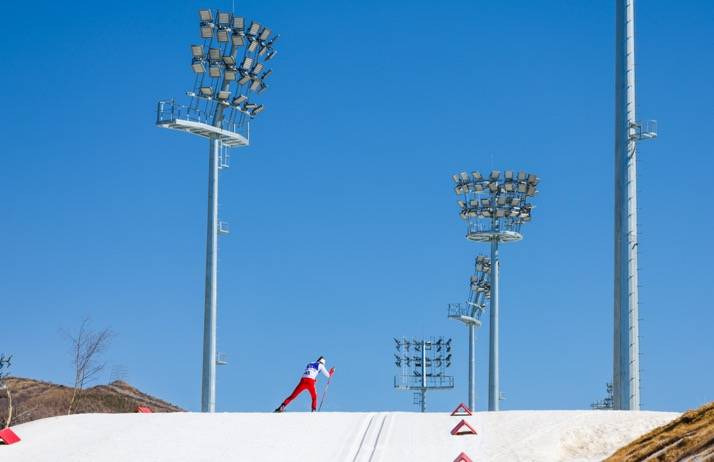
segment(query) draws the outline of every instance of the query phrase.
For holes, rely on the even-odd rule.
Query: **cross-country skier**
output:
[[[317,395],[315,387],[317,377],[320,372],[328,378],[334,374],[334,367],[328,371],[325,367],[325,357],[321,356],[314,362],[307,364],[300,381],[290,396],[286,398],[283,402],[274,412],[283,412],[287,405],[301,393],[306,390],[310,393],[312,401],[311,408],[313,412],[317,410]]]

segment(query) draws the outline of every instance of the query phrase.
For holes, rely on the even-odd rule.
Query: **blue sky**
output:
[[[602,398],[612,370],[612,270],[614,2],[531,1],[363,2],[331,1],[236,1],[236,11],[270,26],[282,35],[264,113],[254,122],[250,148],[233,151],[231,168],[221,175],[220,216],[231,224],[232,234],[220,242],[219,350],[228,354],[230,365],[219,369],[217,409],[221,411],[271,411],[293,387],[305,362],[323,354],[338,371],[326,407],[330,410],[414,410],[410,394],[393,391],[392,336],[444,335],[454,337],[456,390],[429,395],[430,410],[447,410],[466,397],[466,329],[446,317],[446,303],[464,300],[474,255],[487,248],[465,240],[449,175],[462,170],[521,169],[537,173],[542,179],[534,218],[523,241],[502,250],[502,383],[504,409],[575,409]],[[182,95],[192,85],[189,45],[198,41],[197,10],[202,7],[231,8],[231,2],[128,2],[102,4],[43,2],[6,5],[2,30],[5,46],[0,147],[0,306],[3,312],[0,351],[15,354],[15,374],[64,383],[72,380],[68,347],[58,330],[75,328],[89,315],[95,327],[111,327],[117,335],[106,356],[108,368],[123,366],[132,385],[194,411],[199,409],[208,141],[154,127],[156,101]],[[708,205],[714,164],[710,139],[714,101],[714,5],[710,1],[638,1],[637,7],[638,116],[659,121],[659,140],[640,145],[642,402],[645,409],[684,410],[714,399],[712,249],[709,237],[714,228]],[[486,407],[488,324],[478,332],[478,409]],[[305,396],[292,409],[308,409]]]

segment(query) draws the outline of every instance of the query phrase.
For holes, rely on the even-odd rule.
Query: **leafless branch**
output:
[[[85,318],[82,322],[76,335],[63,332],[71,344],[72,362],[74,369],[74,382],[72,395],[68,407],[67,415],[71,414],[74,406],[75,406],[84,387],[96,379],[98,375],[105,367],[106,363],[100,360],[101,355],[105,352],[109,345],[113,336],[113,332],[107,328],[99,331],[94,331],[89,327],[90,322],[89,318]]]

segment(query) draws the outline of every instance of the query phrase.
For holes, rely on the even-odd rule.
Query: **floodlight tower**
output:
[[[395,338],[395,348],[399,354],[395,354],[395,366],[400,369],[400,373],[394,377],[394,386],[396,390],[414,391],[414,404],[420,405],[420,412],[426,412],[426,392],[430,390],[441,390],[454,388],[454,377],[446,375],[446,369],[451,366],[451,345],[452,339],[439,338],[417,339]]]
[[[462,322],[467,326],[469,335],[468,376],[468,397],[467,401],[470,409],[475,409],[476,397],[475,359],[476,353],[476,339],[475,330],[482,325],[480,319],[486,305],[486,300],[490,298],[491,289],[490,284],[490,277],[491,263],[489,258],[482,255],[476,256],[475,267],[475,273],[470,279],[470,288],[469,297],[465,305],[458,303],[452,303],[448,305],[448,318]]]
[[[639,326],[638,259],[637,162],[637,143],[642,140],[652,139],[657,136],[656,120],[638,124],[636,118],[634,24],[634,0],[616,0],[615,143],[615,231],[614,254],[615,264],[614,287],[614,319],[613,404],[615,409],[640,410]]]
[[[490,286],[491,290],[489,328],[489,411],[499,411],[501,397],[499,383],[499,275],[500,269],[499,244],[519,241],[523,237],[520,231],[523,224],[530,221],[533,207],[530,201],[537,193],[536,189],[539,179],[536,175],[523,172],[506,171],[502,177],[500,170],[493,170],[487,178],[483,177],[480,172],[475,171],[470,175],[465,172],[452,176],[455,186],[455,193],[462,197],[458,202],[460,209],[460,216],[467,224],[467,239],[477,242],[489,242],[491,247]]]
[[[160,127],[178,130],[209,138],[209,180],[204,323],[204,334],[201,408],[203,412],[215,412],[215,387],[216,365],[226,364],[216,351],[218,235],[227,233],[227,226],[218,220],[218,174],[220,169],[228,166],[228,148],[249,146],[249,121],[263,111],[264,106],[253,101],[253,96],[267,90],[266,80],[273,71],[265,66],[276,54],[274,46],[279,36],[272,36],[272,30],[254,21],[246,29],[244,17],[221,11],[199,10],[201,44],[191,45],[192,60],[191,66],[195,74],[193,89],[187,92],[190,104],[180,105],[173,100],[165,100],[158,103],[156,124]]]

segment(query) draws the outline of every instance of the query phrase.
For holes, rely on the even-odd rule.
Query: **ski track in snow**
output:
[[[356,413],[250,413],[92,414],[74,415],[44,419],[13,427],[23,440],[18,444],[0,447],[0,462],[107,462],[131,461],[138,462],[260,462],[264,461],[299,462],[451,462],[462,451],[478,462],[599,462],[620,447],[644,433],[677,417],[678,413],[611,411],[503,411],[499,412],[479,412],[469,417],[453,417],[446,413],[412,413],[390,412]],[[452,436],[449,431],[463,418],[477,429],[478,435]]]

